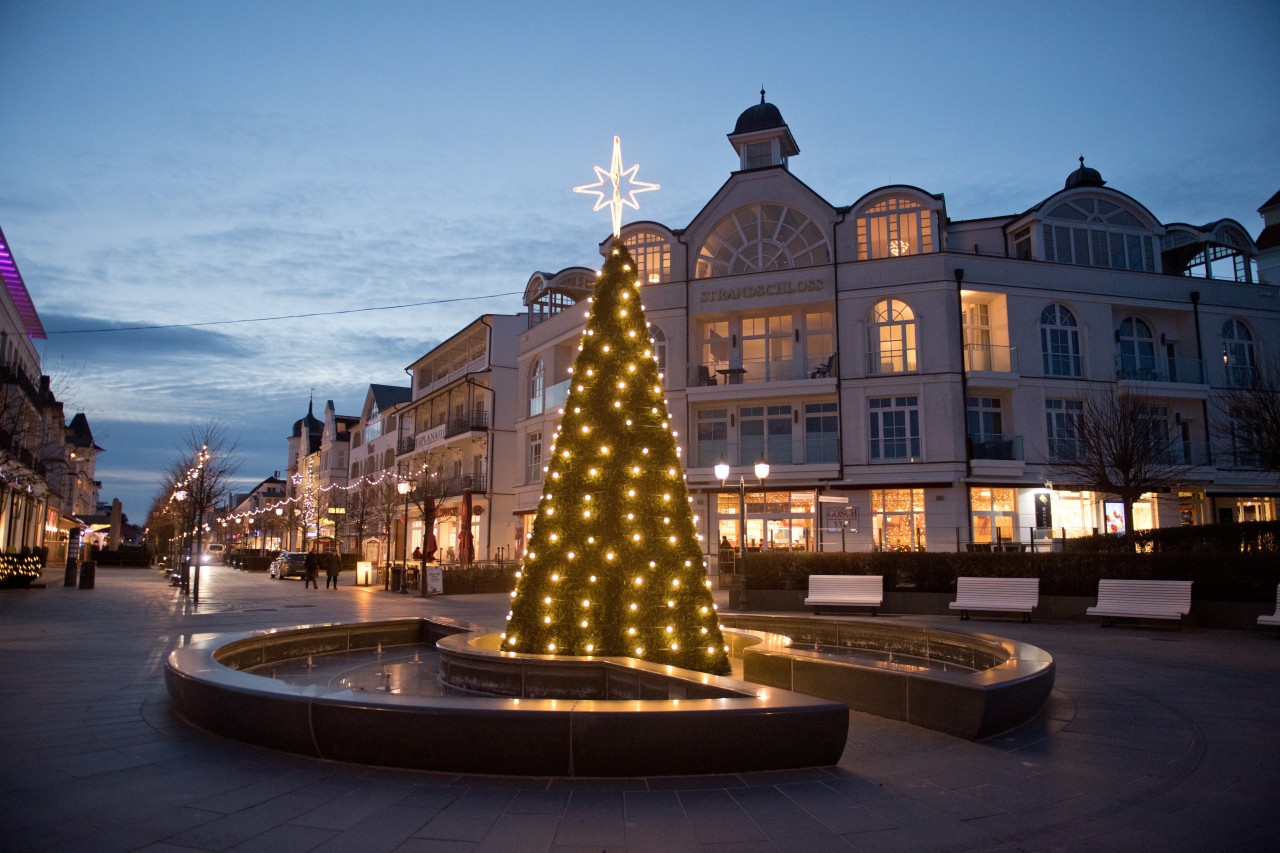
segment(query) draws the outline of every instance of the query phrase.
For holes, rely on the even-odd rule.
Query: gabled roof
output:
[[[21,274],[13,257],[2,229],[0,229],[0,277],[29,338],[34,339],[48,339]]]
[[[408,402],[412,399],[412,388],[405,386],[398,386],[379,384],[370,384],[369,390],[375,404],[379,411],[385,411],[396,405]]]

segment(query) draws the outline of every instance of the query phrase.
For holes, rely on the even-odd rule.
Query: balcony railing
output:
[[[689,463],[690,467],[708,468],[724,462],[734,466],[752,466],[763,457],[772,465],[837,464],[840,457],[839,437],[834,436],[808,436],[800,444],[793,443],[791,435],[770,441],[734,442],[713,439],[695,442],[691,448]]]
[[[915,347],[891,348],[882,347],[878,350],[866,352],[866,375],[877,375],[912,372],[916,371],[918,367],[918,353]]]
[[[489,412],[481,407],[456,413],[450,417],[446,424],[445,439],[465,432],[476,431],[486,431],[489,427]]]
[[[1020,461],[1024,459],[1023,448],[1023,437],[1019,435],[997,437],[989,436],[976,437],[971,435],[968,440],[969,444],[970,458],[974,460],[997,460]]]
[[[1257,367],[1250,365],[1224,364],[1226,382],[1228,386],[1244,388],[1251,387],[1257,382],[1258,376]]]
[[[1146,454],[1150,463],[1159,465],[1196,467],[1209,465],[1214,462],[1211,447],[1207,442],[1172,439]],[[1048,442],[1048,462],[1079,463],[1088,462],[1087,452],[1078,441],[1071,439],[1055,439]]]
[[[1118,355],[1115,360],[1116,378],[1120,380],[1195,384],[1203,384],[1205,375],[1202,360],[1194,358],[1168,358],[1160,360],[1137,359]]]
[[[985,344],[965,344],[964,348],[965,370],[969,372],[1018,372],[1017,347]]]
[[[486,474],[466,474],[446,477],[432,477],[426,486],[428,494],[437,498],[445,498],[460,495],[467,490],[477,493],[483,493],[488,491],[488,479]]]
[[[721,361],[689,364],[686,382],[689,387],[744,384],[829,378],[837,375],[837,360],[834,353],[824,353],[810,358],[791,357],[779,358],[743,359],[729,362]]]

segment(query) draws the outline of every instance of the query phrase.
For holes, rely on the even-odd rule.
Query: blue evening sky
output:
[[[470,3],[0,0],[4,129],[0,134],[0,220],[50,338],[36,342],[70,415],[84,410],[100,444],[101,499],[121,498],[132,521],[141,524],[188,427],[217,418],[239,446],[245,486],[286,467],[285,440],[314,387],[318,412],[332,398],[342,414],[357,414],[369,383],[408,384],[403,368],[480,313],[520,311],[519,294],[534,271],[595,264],[609,219],[570,187],[594,180],[592,165],[608,165],[612,136],[622,137],[624,161],[663,189],[639,196],[641,217],[682,228],[737,166],[725,135],[764,85],[802,147],[791,170],[833,204],[847,204],[885,183],[908,183],[945,196],[953,220],[1021,212],[1060,188],[1079,156],[1167,223],[1235,218],[1255,237],[1262,226],[1256,208],[1280,187],[1280,5],[1275,2],[826,2]],[[71,331],[263,318],[460,298],[489,297],[416,308],[151,331]]]

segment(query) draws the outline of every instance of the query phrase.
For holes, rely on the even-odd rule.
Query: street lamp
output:
[[[405,556],[401,575],[400,594],[407,594],[406,579],[409,562],[409,494],[411,487],[407,479],[397,482],[397,491],[405,497],[404,516],[404,525],[403,532]]]
[[[745,561],[746,554],[745,477],[740,474],[739,481],[739,550],[740,558]],[[755,474],[762,488],[770,472],[769,463],[762,457],[755,463],[754,470]],[[721,482],[723,488],[730,474],[730,465],[726,462],[722,461],[714,466],[715,475]]]

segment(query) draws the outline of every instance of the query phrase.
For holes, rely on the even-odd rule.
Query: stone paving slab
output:
[[[163,685],[162,660],[172,647],[213,634],[301,624],[430,614],[500,627],[507,609],[506,595],[420,597],[346,585],[337,590],[306,590],[298,583],[216,567],[205,570],[199,602],[182,595],[152,570],[98,569],[96,590],[67,589],[49,572],[46,589],[0,591],[0,843],[5,851],[368,851],[555,851],[700,851],[1080,850],[1269,851],[1280,828],[1274,797],[1280,786],[1280,646],[1272,631],[1240,632],[1066,622],[958,621],[957,617],[878,616],[926,626],[994,633],[1045,648],[1057,661],[1057,687],[1039,718],[1016,730],[976,743],[853,712],[847,746],[839,766],[772,773],[633,779],[549,779],[418,772],[317,761],[229,741],[193,729],[173,714]]]

